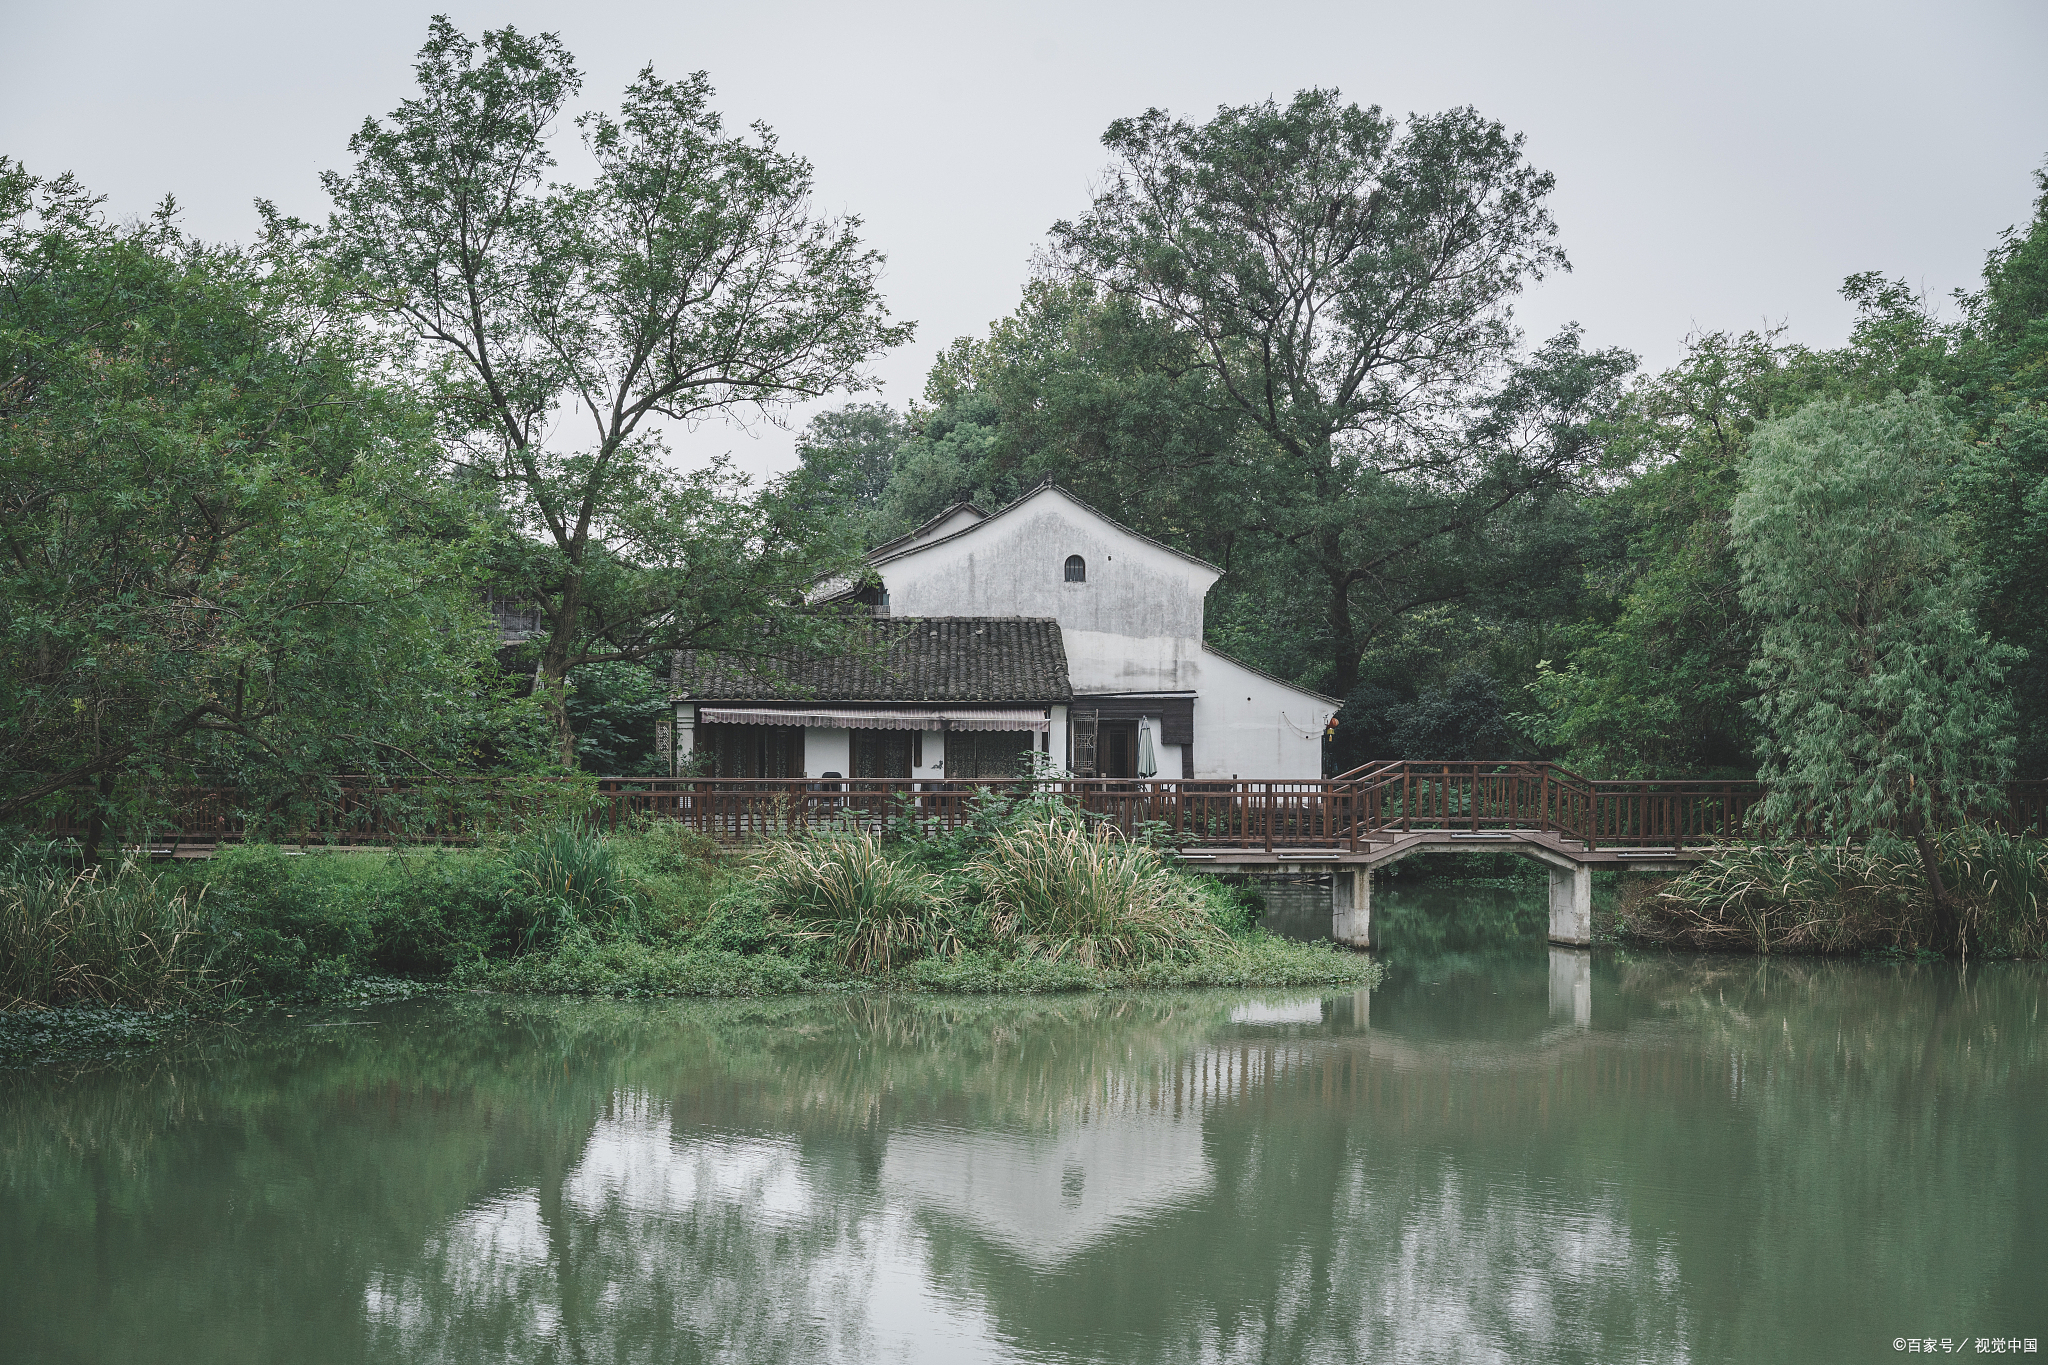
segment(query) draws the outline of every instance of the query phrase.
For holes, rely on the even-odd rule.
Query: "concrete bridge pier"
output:
[[[1332,936],[1338,943],[1357,949],[1368,950],[1378,947],[1371,915],[1371,869],[1364,866],[1338,866],[1332,870]]]
[[[1585,947],[1592,943],[1592,870],[1587,864],[1545,858],[1549,871],[1549,939],[1551,943]]]

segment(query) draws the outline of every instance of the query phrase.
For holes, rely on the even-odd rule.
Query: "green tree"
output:
[[[816,415],[799,436],[795,447],[800,463],[813,476],[813,486],[834,505],[859,520],[869,542],[884,538],[869,534],[885,498],[898,453],[911,432],[903,417],[885,403],[857,403]]]
[[[2048,777],[2048,172],[2040,172],[2034,218],[2025,230],[2009,230],[1987,258],[1984,290],[1965,300],[1968,321],[1958,348],[1958,389],[1979,441],[1962,482],[1974,555],[1988,575],[1984,620],[2001,638],[2028,651],[2011,675],[2019,725],[2018,767],[2023,777]]]
[[[1469,592],[1464,559],[1495,515],[1519,496],[1570,480],[1592,455],[1589,422],[1633,360],[1618,352],[1581,352],[1575,330],[1546,346],[1531,370],[1498,389],[1492,410],[1473,410],[1515,351],[1511,297],[1564,262],[1545,203],[1553,180],[1524,163],[1520,139],[1468,108],[1398,121],[1316,89],[1289,102],[1227,108],[1199,127],[1156,110],[1111,124],[1103,142],[1118,159],[1088,214],[1053,228],[1065,264],[1076,274],[1156,315],[1188,338],[1219,399],[1259,437],[1234,447],[1249,465],[1234,482],[1245,523],[1289,563],[1287,599],[1317,613],[1317,686],[1347,694],[1358,678],[1362,653],[1404,613]],[[1538,413],[1537,402],[1561,399],[1571,406]]]
[[[557,37],[500,29],[474,42],[437,16],[416,64],[419,92],[384,121],[368,120],[350,142],[355,168],[323,178],[336,207],[324,239],[329,253],[417,343],[458,464],[495,487],[520,546],[501,570],[542,608],[548,631],[538,647],[537,687],[555,721],[560,761],[574,764],[574,738],[564,690],[571,671],[585,664],[639,659],[676,647],[751,647],[769,626],[798,627],[801,587],[844,559],[822,503],[802,480],[753,493],[723,465],[685,476],[667,464],[658,426],[722,412],[775,412],[790,401],[866,386],[862,367],[877,351],[909,339],[910,326],[889,324],[876,286],[882,258],[859,244],[856,219],[822,220],[810,212],[811,168],[757,124],[750,137],[725,134],[704,74],[669,83],[645,67],[626,90],[618,113],[588,112],[576,119],[594,174],[584,185],[548,184],[548,132],[581,79]]]
[[[259,790],[299,787],[331,772],[415,771],[458,762],[489,701],[479,680],[493,643],[471,587],[476,518],[468,502],[430,477],[434,448],[426,416],[407,394],[371,380],[384,356],[328,279],[274,241],[254,251],[201,246],[178,231],[169,201],[149,222],[116,228],[71,176],[45,182],[0,159],[0,639],[0,764],[11,770],[0,819],[67,787],[94,780],[104,806],[124,775],[176,779],[203,770]]]
[[[572,680],[568,700],[581,765],[592,772],[618,776],[668,775],[658,769],[656,750],[656,720],[669,709],[666,670],[657,659],[639,663],[596,663],[578,669]]]
[[[1769,334],[1714,334],[1694,338],[1682,363],[1634,386],[1618,419],[1612,449],[1633,475],[1599,504],[1594,542],[1613,547],[1584,566],[1593,588],[1589,614],[1563,623],[1556,644],[1569,657],[1562,667],[1540,666],[1533,688],[1538,710],[1524,720],[1542,742],[1564,751],[1565,760],[1602,776],[1749,775],[1753,742],[1743,705],[1754,692],[1746,670],[1756,644],[1753,623],[1742,603],[1728,523],[1749,441],[1755,426],[1804,402],[1816,368],[1812,355]]]
[[[2012,716],[2002,678],[2016,651],[1989,640],[1976,621],[1983,576],[1965,558],[1946,481],[1969,454],[1967,439],[1930,390],[1869,403],[1822,399],[1757,430],[1730,521],[1744,604],[1758,622],[1758,649],[1750,669],[1759,693],[1750,704],[1759,732],[1759,775],[1769,788],[1760,819],[1783,828],[1808,819],[1830,838],[1851,839],[1894,831],[1917,842],[1940,927],[1952,938],[1957,922],[1942,887],[1929,833],[2001,807],[2013,749]]]

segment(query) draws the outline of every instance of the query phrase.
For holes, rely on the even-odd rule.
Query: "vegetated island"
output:
[[[990,798],[961,826],[943,831],[907,818],[880,829],[845,827],[729,848],[673,823],[652,820],[607,837],[572,820],[467,847],[344,852],[249,845],[164,871],[130,861],[112,873],[78,872],[58,861],[55,847],[21,846],[4,872],[6,1022],[0,1025],[0,1055],[12,1060],[151,1045],[165,1028],[199,1015],[273,1002],[454,989],[624,997],[753,996],[829,989],[961,993],[1093,991],[1161,987],[1370,986],[1384,971],[1373,959],[1327,944],[1281,939],[1258,928],[1258,893],[1175,867],[1162,848],[1084,819],[1055,800]]]

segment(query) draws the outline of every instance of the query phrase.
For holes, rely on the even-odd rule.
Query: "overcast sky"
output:
[[[213,239],[247,238],[259,196],[305,217],[325,213],[317,172],[345,166],[349,132],[405,97],[429,14],[443,8],[470,33],[504,25],[558,31],[585,71],[585,102],[608,105],[643,62],[669,77],[706,69],[731,122],[765,121],[815,165],[819,208],[863,216],[865,237],[889,256],[885,291],[896,316],[917,320],[918,339],[874,367],[898,407],[916,397],[934,352],[1011,310],[1049,224],[1082,209],[1105,160],[1098,138],[1110,119],[1157,106],[1189,117],[1319,84],[1399,114],[1468,104],[1526,135],[1529,158],[1558,177],[1553,207],[1574,269],[1524,297],[1518,314],[1533,340],[1577,319],[1593,345],[1624,344],[1656,367],[1673,361],[1690,331],[1787,324],[1792,338],[1823,346],[1842,340],[1850,315],[1834,291],[1850,271],[1882,269],[1938,296],[1974,283],[1999,230],[2029,218],[2035,169],[2048,157],[2048,3],[2038,0],[1654,3],[1274,3],[814,4],[652,3],[342,4],[0,0],[0,149],[41,175],[72,169],[125,217],[175,192],[190,230]],[[787,464],[791,432],[712,425],[681,439],[686,457],[729,450],[751,469]]]

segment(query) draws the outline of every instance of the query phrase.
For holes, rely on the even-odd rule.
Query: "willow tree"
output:
[[[1744,606],[1757,620],[1758,646],[1750,671],[1760,695],[1749,705],[1760,732],[1759,775],[1769,790],[1759,818],[1782,829],[1804,819],[1838,840],[1896,833],[1915,842],[1945,948],[1955,944],[1958,926],[1939,874],[1931,833],[2003,807],[2015,739],[2003,673],[2018,651],[1993,643],[1977,624],[1982,575],[1963,553],[1947,480],[1970,452],[1961,430],[1926,390],[1873,403],[1823,399],[1757,429],[1730,522]]]
[[[1519,289],[1565,263],[1546,204],[1553,178],[1526,163],[1520,137],[1467,108],[1402,121],[1314,89],[1291,100],[1223,109],[1199,126],[1156,110],[1111,124],[1102,141],[1116,159],[1088,213],[1053,229],[1065,267],[1181,331],[1212,379],[1211,392],[1252,434],[1236,447],[1234,518],[1273,547],[1296,577],[1285,598],[1315,603],[1325,660],[1313,680],[1330,692],[1349,693],[1372,638],[1414,608],[1464,595],[1491,517],[1523,494],[1568,483],[1591,454],[1589,417],[1612,403],[1631,356],[1580,350],[1575,329],[1552,341],[1519,377],[1502,385],[1519,347],[1510,306]]]
[[[876,352],[910,338],[909,326],[889,323],[877,287],[882,258],[857,240],[858,220],[821,218],[810,211],[811,167],[760,125],[739,137],[725,133],[704,73],[671,83],[643,67],[615,113],[589,111],[575,119],[592,173],[583,184],[550,183],[550,130],[581,85],[573,60],[554,35],[490,31],[477,43],[437,16],[416,64],[419,91],[383,121],[369,119],[350,142],[355,168],[323,178],[336,207],[325,238],[332,258],[419,343],[429,386],[459,464],[497,486],[515,536],[500,572],[501,586],[537,602],[546,624],[535,677],[566,765],[575,760],[564,690],[572,670],[586,663],[638,659],[677,646],[754,643],[818,575],[836,566],[821,502],[777,484],[755,491],[721,464],[685,475],[667,459],[660,427],[722,413],[775,415],[789,402],[868,386],[862,367]]]

